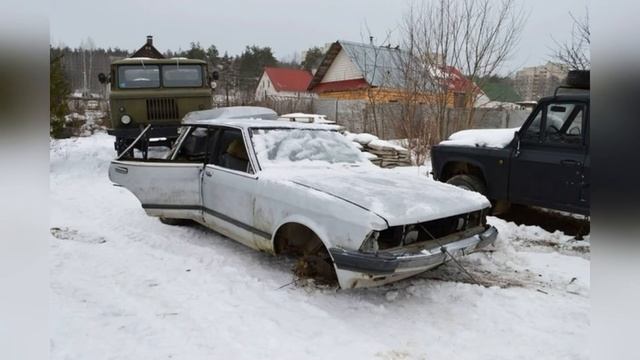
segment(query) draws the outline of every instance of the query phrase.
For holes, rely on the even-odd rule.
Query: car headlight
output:
[[[370,253],[374,253],[378,251],[379,249],[378,241],[379,233],[378,231],[373,231],[369,233],[369,234],[362,244],[359,250],[362,252]]]
[[[131,121],[131,117],[130,116],[125,114],[121,116],[121,122],[126,125],[127,123],[128,125]]]

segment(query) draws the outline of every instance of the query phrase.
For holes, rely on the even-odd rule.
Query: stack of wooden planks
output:
[[[373,163],[384,168],[389,168],[399,166],[411,166],[411,158],[408,150],[400,146],[387,141],[381,140],[374,135],[365,133],[356,134],[345,132],[345,136],[356,144],[359,149],[364,152],[368,159]]]

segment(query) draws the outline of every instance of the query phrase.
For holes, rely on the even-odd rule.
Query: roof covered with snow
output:
[[[223,125],[244,128],[265,128],[296,129],[334,130],[338,130],[340,127],[336,125],[310,123],[306,123],[271,120],[264,120],[259,118],[231,119],[222,118],[218,119],[185,121],[183,121],[183,125],[194,126],[218,126]]]
[[[269,78],[277,91],[281,91],[302,92],[306,91],[312,78],[312,74],[308,70],[285,68],[265,67],[264,72]]]
[[[332,130],[337,130],[340,126],[332,125],[326,125],[315,123],[303,123],[277,120],[278,116],[276,112],[269,108],[248,106],[238,106],[236,107],[226,107],[192,112],[188,113],[182,120],[182,125],[205,126],[225,125],[246,128],[252,128],[256,127],[263,128],[297,128]]]

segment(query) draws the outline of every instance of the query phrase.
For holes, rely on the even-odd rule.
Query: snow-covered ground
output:
[[[549,233],[537,227],[515,225],[494,217],[489,221],[501,231],[494,251],[472,254],[461,261],[481,285],[475,285],[453,262],[426,274],[381,288],[338,291],[301,282],[292,284],[291,261],[256,252],[200,226],[171,227],[145,215],[136,198],[124,189],[112,185],[107,177],[108,162],[114,155],[112,137],[98,133],[90,137],[52,141],[50,177],[51,197],[51,354],[53,359],[502,359],[578,359],[589,358],[588,334],[590,325],[589,245],[583,242],[575,243],[561,233]],[[408,176],[424,176],[425,167],[398,169]]]

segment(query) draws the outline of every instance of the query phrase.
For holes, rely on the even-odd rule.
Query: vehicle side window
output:
[[[195,162],[204,163],[206,158],[208,141],[213,130],[205,127],[194,127],[192,128],[182,128],[189,132],[188,133],[182,142],[177,154],[174,159],[175,161],[182,162]]]
[[[535,143],[539,142],[540,137],[543,109],[539,108],[535,117],[526,130],[522,134],[522,138],[521,136],[522,141],[531,142]]]
[[[580,104],[562,103],[552,103],[547,106],[547,115],[545,125],[544,142],[548,144],[559,145],[580,146],[583,141],[583,133],[582,128],[584,113],[584,106]]]
[[[226,168],[247,173],[253,173],[244,141],[240,130],[234,129],[224,129],[219,136],[215,148],[215,150],[210,158],[209,163]]]

